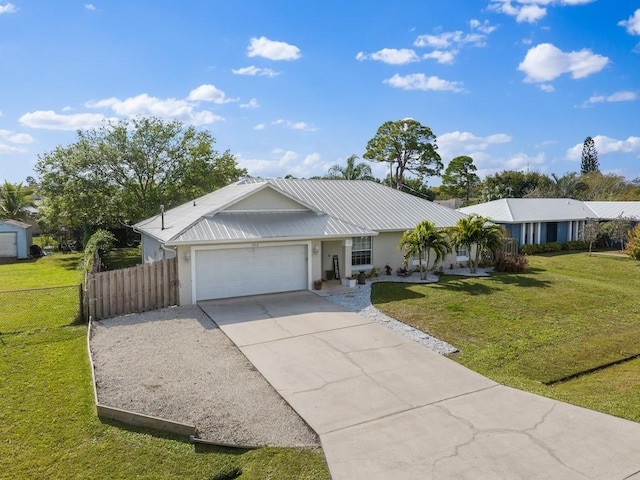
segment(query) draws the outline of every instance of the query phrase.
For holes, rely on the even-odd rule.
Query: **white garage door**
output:
[[[14,232],[2,232],[0,235],[0,257],[17,257],[17,234]]]
[[[197,301],[202,300],[301,290],[306,290],[308,286],[307,263],[307,245],[302,245],[280,246],[196,251],[196,273],[195,288]]]

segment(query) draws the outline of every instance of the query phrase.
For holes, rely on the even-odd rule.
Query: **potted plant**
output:
[[[343,285],[350,288],[355,288],[357,280],[357,277],[351,276],[350,277],[344,278],[343,279]]]
[[[322,288],[322,280],[314,280],[314,289],[317,290],[321,290]]]
[[[327,281],[330,281],[334,279],[334,271],[332,270],[326,270],[325,273]]]

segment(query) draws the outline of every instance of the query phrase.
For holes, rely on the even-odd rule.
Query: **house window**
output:
[[[468,258],[468,254],[467,247],[465,246],[456,246],[456,257],[461,257]]]
[[[372,265],[372,237],[354,237],[352,241],[352,266],[367,265]]]

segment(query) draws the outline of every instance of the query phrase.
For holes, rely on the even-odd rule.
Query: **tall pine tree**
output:
[[[583,146],[581,161],[581,174],[585,174],[593,172],[599,172],[599,165],[597,152],[594,141],[592,137],[588,136],[584,141]]]

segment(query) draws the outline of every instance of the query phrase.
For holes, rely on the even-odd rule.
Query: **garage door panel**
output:
[[[272,293],[308,289],[307,262],[307,245],[290,245],[283,246],[213,250],[202,250],[196,252],[195,280],[196,300],[200,300]]]
[[[0,232],[0,257],[17,257],[17,234],[14,232]]]

